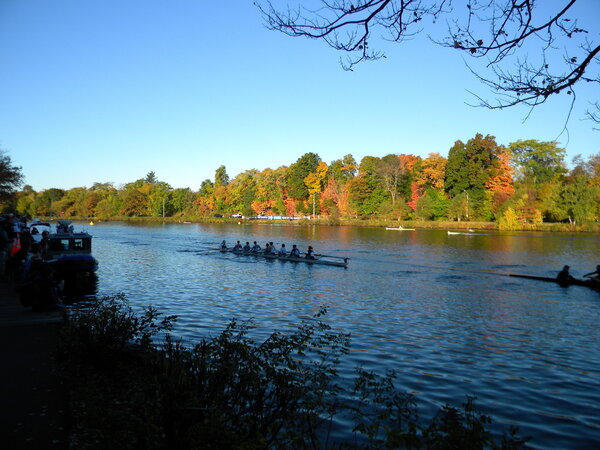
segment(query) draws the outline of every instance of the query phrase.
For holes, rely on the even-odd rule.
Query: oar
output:
[[[347,260],[351,259],[348,257],[343,257],[328,255],[319,254],[315,254],[315,256],[325,257],[332,258]]]

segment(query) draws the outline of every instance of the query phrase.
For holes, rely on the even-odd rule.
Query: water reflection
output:
[[[94,226],[94,255],[99,261],[99,293],[124,292],[137,307],[152,303],[167,313],[179,315],[176,332],[189,341],[218,333],[231,318],[255,319],[254,336],[266,337],[275,329],[286,330],[318,311],[321,304],[329,307],[328,319],[335,328],[353,333],[352,350],[341,369],[343,374],[350,374],[356,365],[380,372],[392,368],[398,371],[402,388],[419,393],[424,416],[445,402],[460,404],[466,394],[477,396],[480,407],[505,423],[515,421],[523,426],[523,433],[535,436],[535,447],[586,447],[600,436],[600,335],[597,324],[600,313],[600,295],[583,287],[562,288],[558,285],[506,277],[511,272],[553,276],[566,263],[576,277],[593,269],[600,250],[600,239],[593,235],[507,234],[489,232],[482,236],[448,235],[445,231],[427,230],[400,232],[363,228],[304,227],[252,224],[155,225],[147,227],[117,224]],[[213,252],[220,240],[294,243],[305,249],[310,243],[318,252],[351,257],[349,269],[279,262]]]

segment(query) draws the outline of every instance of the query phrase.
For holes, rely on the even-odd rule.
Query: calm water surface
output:
[[[343,373],[348,374],[358,365],[382,374],[387,369],[396,369],[400,387],[417,395],[423,417],[444,403],[460,406],[467,394],[477,396],[477,406],[503,424],[518,423],[522,434],[533,436],[533,448],[592,448],[600,445],[600,293],[581,287],[562,288],[555,284],[506,277],[508,272],[552,276],[567,263],[576,277],[593,270],[600,261],[600,236],[583,234],[517,234],[449,235],[444,231],[419,230],[402,232],[371,228],[337,227],[293,227],[275,224],[269,225],[174,224],[146,226],[121,224],[101,224],[87,228],[94,236],[94,254],[99,261],[99,293],[124,292],[134,306],[152,303],[164,312],[179,315],[175,332],[189,342],[218,333],[232,318],[253,319],[258,327],[253,331],[261,338],[276,329],[284,330],[317,312],[321,305],[328,305],[327,321],[338,330],[352,333],[352,351],[343,364]],[[296,264],[211,252],[222,239],[281,243],[296,243],[303,250],[311,243],[319,253],[352,257],[348,268]]]

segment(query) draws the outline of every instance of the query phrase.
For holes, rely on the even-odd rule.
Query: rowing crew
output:
[[[235,245],[232,249],[233,252],[241,252],[255,254],[259,254],[283,257],[301,258],[301,254],[296,244],[293,245],[289,255],[285,244],[282,243],[279,250],[276,249],[273,242],[267,242],[265,249],[263,250],[259,244],[255,240],[252,247],[247,241],[243,247],[239,240]],[[308,250],[305,254],[305,259],[316,259],[314,251],[312,246],[308,246]],[[221,244],[221,250],[227,250],[228,248],[225,240],[223,240]]]
[[[561,271],[557,275],[556,279],[560,282],[567,283],[574,280],[574,277],[570,275],[569,270],[571,266],[565,265]],[[590,278],[590,283],[600,286],[600,265],[596,265],[596,271],[583,275],[583,277]]]

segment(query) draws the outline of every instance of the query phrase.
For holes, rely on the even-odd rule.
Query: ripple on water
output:
[[[357,365],[382,374],[387,369],[397,370],[397,385],[418,395],[422,416],[427,417],[443,404],[460,405],[468,394],[477,396],[477,406],[503,424],[519,424],[524,435],[533,435],[535,448],[596,448],[600,434],[600,332],[597,324],[600,313],[600,295],[579,287],[564,289],[554,284],[508,278],[505,273],[553,274],[568,260],[575,274],[587,273],[595,266],[600,247],[599,239],[556,238],[533,239],[527,235],[450,236],[463,239],[450,239],[445,232],[423,230],[393,235],[377,229],[274,227],[245,225],[242,237],[238,225],[161,225],[154,227],[102,224],[94,227],[94,253],[99,261],[99,293],[124,292],[136,307],[152,303],[166,313],[179,315],[174,332],[189,342],[218,334],[232,318],[255,321],[250,333],[258,339],[266,338],[274,329],[287,330],[316,313],[323,304],[329,307],[325,319],[336,329],[353,334],[351,351],[339,369],[344,379],[350,379]],[[305,248],[310,243],[320,251],[351,256],[349,269],[286,263],[213,252],[221,239],[290,242]]]

